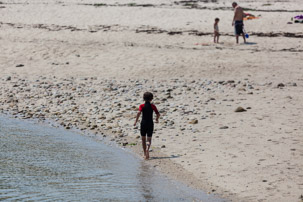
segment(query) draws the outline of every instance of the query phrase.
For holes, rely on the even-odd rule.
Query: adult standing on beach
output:
[[[232,6],[234,9],[234,16],[232,24],[232,26],[235,26],[236,42],[239,43],[239,36],[242,35],[244,40],[244,43],[246,43],[245,35],[243,29],[244,24],[243,23],[243,18],[245,17],[244,13],[243,8],[241,8],[235,1],[234,3],[233,1]]]

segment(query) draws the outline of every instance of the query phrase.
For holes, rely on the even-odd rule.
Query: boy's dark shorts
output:
[[[236,35],[240,35],[240,34],[244,33],[243,30],[243,21],[235,21],[235,33]]]
[[[141,129],[140,127],[141,136],[145,136],[147,135],[148,137],[152,137],[153,132],[154,128],[154,126],[153,122],[149,123],[143,122],[141,122]]]

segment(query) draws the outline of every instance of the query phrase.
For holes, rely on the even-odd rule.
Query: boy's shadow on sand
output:
[[[177,155],[170,155],[172,156],[160,157],[150,157],[149,160],[153,160],[162,159],[169,159],[178,158],[181,156],[179,155],[175,156]]]

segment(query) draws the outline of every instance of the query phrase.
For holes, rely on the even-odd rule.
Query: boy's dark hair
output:
[[[220,19],[219,18],[215,18],[215,21],[219,21]]]
[[[151,101],[153,98],[153,94],[150,92],[145,92],[143,96],[144,101]]]

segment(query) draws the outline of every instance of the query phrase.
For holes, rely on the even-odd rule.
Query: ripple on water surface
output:
[[[193,190],[180,183],[172,181],[163,176],[150,167],[144,162],[119,148],[104,144],[88,137],[60,129],[53,128],[46,126],[0,116],[0,200],[12,201],[19,200],[47,200],[52,201],[56,200],[67,201],[194,201],[223,201],[213,197],[211,197],[200,191]]]

